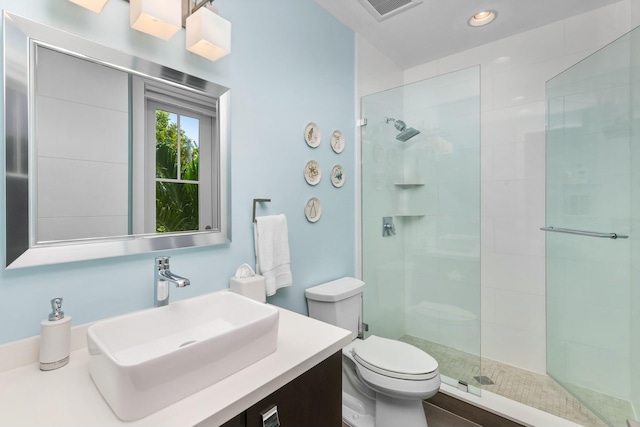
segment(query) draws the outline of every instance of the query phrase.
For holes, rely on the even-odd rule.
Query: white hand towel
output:
[[[256,217],[255,232],[256,272],[266,278],[266,295],[270,296],[274,295],[277,289],[292,285],[292,276],[290,266],[290,253],[289,248],[287,223],[285,215],[282,214],[278,215]]]

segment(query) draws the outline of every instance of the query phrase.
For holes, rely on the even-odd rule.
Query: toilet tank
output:
[[[309,316],[314,318],[351,331],[353,340],[357,337],[362,319],[362,294],[365,283],[355,278],[345,277],[340,279],[305,289],[305,294],[308,304]]]

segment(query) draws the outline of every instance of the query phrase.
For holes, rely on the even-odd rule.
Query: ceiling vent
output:
[[[409,9],[423,2],[423,0],[359,0],[360,2],[375,19],[379,21],[382,21]]]

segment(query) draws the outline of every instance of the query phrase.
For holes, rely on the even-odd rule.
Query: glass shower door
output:
[[[479,67],[474,67],[368,96],[362,98],[362,112],[368,123],[362,129],[362,247],[364,291],[364,321],[369,324],[369,333],[410,343],[425,350],[437,360],[444,381],[457,386],[459,380],[468,384],[471,391],[479,393],[480,384],[473,376],[480,376],[480,98]]]
[[[631,194],[639,189],[633,182],[634,170],[632,166],[632,107],[634,103],[631,74],[632,34],[628,34],[547,82],[546,193],[547,372],[611,426],[626,426],[626,418],[634,418],[631,403],[632,390],[639,378],[632,379],[633,365],[639,363],[632,358],[632,333],[631,238]]]

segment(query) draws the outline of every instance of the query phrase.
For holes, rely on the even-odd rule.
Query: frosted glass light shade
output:
[[[231,49],[231,23],[210,10],[203,7],[198,10],[187,18],[186,23],[186,49],[210,60],[214,61],[230,53]]]
[[[109,0],[68,0],[71,2],[88,9],[96,13],[100,13]]]
[[[182,0],[130,0],[130,26],[134,29],[154,36],[164,40],[168,40],[180,30],[182,26]]]

